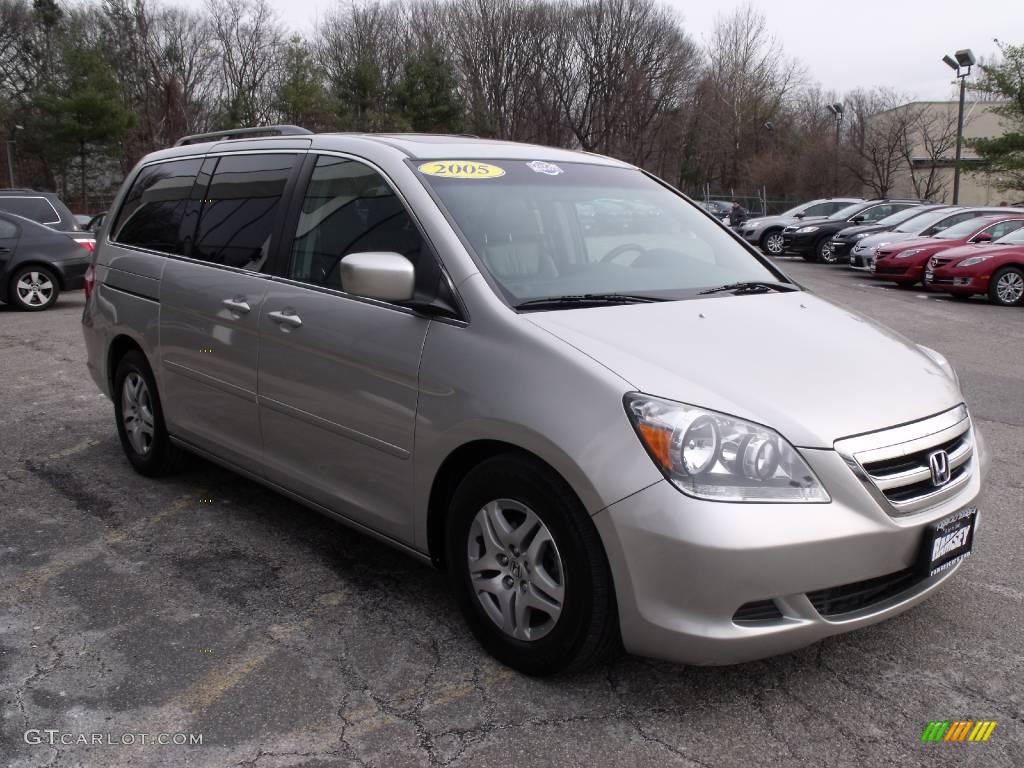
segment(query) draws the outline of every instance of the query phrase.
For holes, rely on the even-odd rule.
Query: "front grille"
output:
[[[906,268],[900,267],[896,267],[878,266],[876,261],[875,272],[879,274],[902,275],[906,273]]]
[[[733,615],[733,621],[737,623],[745,623],[767,621],[777,621],[784,617],[773,600],[766,599],[746,603],[739,608]]]
[[[954,285],[954,278],[946,277],[934,277],[928,280],[928,285]]]
[[[808,592],[807,597],[819,614],[825,617],[835,617],[867,608],[911,589],[922,581],[922,577],[912,568],[859,582]]]
[[[899,516],[916,513],[935,506],[958,493],[970,478],[974,470],[974,443],[970,420],[963,405],[941,414],[915,423],[835,442],[836,449],[855,470],[880,501],[886,503],[890,515]],[[936,451],[945,451],[950,474],[946,482],[936,485],[933,481],[930,458]]]
[[[944,258],[937,256],[933,256],[930,261],[930,266],[934,268],[940,267],[952,261],[953,259],[948,257]]]

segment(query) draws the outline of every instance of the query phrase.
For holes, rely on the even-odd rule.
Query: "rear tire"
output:
[[[49,268],[37,265],[28,265],[15,271],[11,279],[8,290],[8,296],[10,301],[14,306],[23,311],[42,311],[54,306],[60,294],[60,286],[56,274]]]
[[[144,476],[153,477],[167,476],[177,470],[181,463],[182,451],[172,444],[164,422],[161,403],[153,374],[144,355],[135,349],[126,353],[119,362],[114,377],[113,395],[116,423],[123,450],[135,470]]]
[[[1024,270],[1014,266],[1007,266],[996,271],[989,280],[988,295],[991,302],[1001,306],[1024,306]]]
[[[540,676],[588,668],[610,659],[621,647],[617,610],[610,568],[597,530],[570,487],[550,468],[526,456],[510,453],[488,459],[469,472],[456,489],[447,517],[446,548],[449,578],[461,611],[475,637],[488,652],[503,663],[526,674]]]

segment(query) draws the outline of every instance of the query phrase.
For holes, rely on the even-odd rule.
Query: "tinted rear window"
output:
[[[42,197],[14,197],[0,196],[0,209],[22,216],[43,224],[59,224],[60,218],[56,211],[49,201]]]
[[[270,250],[270,243],[285,187],[297,159],[296,155],[259,154],[220,157],[203,203],[191,258],[259,272],[265,264]]]
[[[122,206],[115,226],[111,229],[112,239],[120,243],[178,255],[184,254],[184,244],[180,226],[192,187],[201,165],[201,159],[189,159],[155,164],[145,168],[140,172]]]

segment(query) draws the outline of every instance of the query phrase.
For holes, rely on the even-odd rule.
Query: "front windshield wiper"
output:
[[[721,292],[733,291],[738,294],[749,293],[762,293],[770,291],[787,292],[799,290],[796,286],[789,284],[764,281],[748,281],[744,282],[737,282],[699,291],[697,295],[703,295]]]
[[[651,303],[669,300],[657,297],[638,295],[609,293],[607,294],[589,294],[567,295],[539,298],[530,300],[514,305],[514,309],[553,308],[575,306],[616,304]]]

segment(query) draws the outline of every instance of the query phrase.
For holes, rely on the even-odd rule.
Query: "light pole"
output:
[[[25,129],[22,125],[15,124],[10,133],[10,137],[6,142],[7,160],[9,175],[9,184],[12,189],[15,187],[15,181],[12,150],[12,146],[15,142],[13,136],[15,135],[15,131]]]
[[[955,206],[959,201],[959,190],[964,119],[965,91],[966,77],[970,75],[971,69],[977,62],[971,49],[962,49],[955,52],[955,58],[948,55],[944,56],[942,60],[955,71],[959,82],[959,104],[956,149],[954,171],[953,202]]]
[[[840,147],[841,125],[844,117],[844,105],[840,102],[827,104],[828,110],[834,115],[836,127],[833,190],[833,196],[838,196],[839,159]]]

